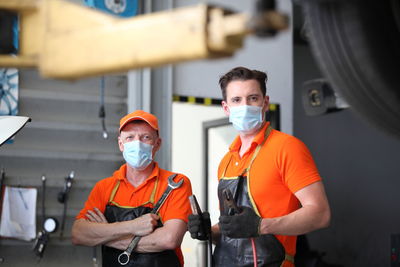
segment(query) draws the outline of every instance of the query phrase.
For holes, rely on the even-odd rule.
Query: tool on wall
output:
[[[195,216],[196,215],[202,216],[202,211],[198,202],[195,196],[196,195],[192,195],[188,197],[191,205],[192,212]],[[212,256],[212,235],[213,234],[209,233],[207,244],[207,266],[212,267],[214,266],[214,264]]]
[[[58,226],[58,222],[55,218],[51,217],[46,217],[45,209],[46,183],[46,176],[44,175],[43,174],[41,178],[42,182],[42,230],[38,232],[37,237],[34,243],[33,250],[39,261],[40,261],[43,256],[46,247],[48,243],[50,238],[50,234],[55,232],[56,231]]]
[[[176,177],[176,173],[168,177],[168,186],[161,197],[155,205],[151,213],[156,214],[158,213],[161,207],[165,202],[165,201],[173,190],[178,188],[182,185],[183,181],[183,179],[182,179],[177,183],[172,180]],[[125,265],[129,262],[131,253],[136,247],[141,238],[141,236],[135,236],[130,243],[127,249],[118,256],[118,261],[121,265]]]
[[[67,206],[69,194],[71,189],[74,177],[74,171],[71,171],[69,175],[66,178],[65,176],[65,181],[63,190],[58,194],[58,201],[64,205],[62,220],[60,230],[60,239],[62,239],[64,230],[67,212]]]
[[[104,139],[107,139],[108,137],[108,133],[106,128],[105,119],[106,115],[105,110],[105,76],[103,76],[101,77],[100,96],[100,101],[99,118],[101,119],[102,129],[102,135]]]
[[[97,246],[94,246],[93,249],[92,259],[93,267],[98,267],[97,256]]]

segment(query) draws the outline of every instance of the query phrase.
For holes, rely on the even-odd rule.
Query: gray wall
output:
[[[14,144],[6,144],[0,147],[0,167],[4,167],[6,174],[5,185],[12,186],[38,187],[38,196],[36,209],[37,231],[42,230],[42,201],[43,193],[41,185],[41,176],[46,175],[46,217],[55,217],[61,224],[63,209],[63,205],[57,201],[57,196],[64,186],[64,179],[72,170],[76,173],[69,197],[64,237],[60,239],[60,229],[52,234],[42,260],[36,264],[36,258],[32,250],[33,242],[8,239],[0,239],[0,258],[4,258],[4,263],[0,263],[1,266],[28,266],[34,263],[38,266],[90,266],[92,258],[92,248],[80,246],[73,246],[70,239],[71,235],[71,227],[75,217],[82,208],[92,187],[98,180],[110,176],[122,163],[123,159],[117,145],[117,136],[119,120],[126,112],[126,101],[127,90],[126,75],[110,75],[105,78],[105,98],[106,122],[109,136],[107,140],[102,138],[101,126],[99,117],[100,85],[100,77],[90,78],[72,82],[44,79],[40,77],[36,70],[23,69],[19,71],[19,115],[28,116],[33,119],[15,136]]]
[[[209,97],[218,99],[222,98],[218,83],[219,77],[234,67],[242,66],[267,72],[268,76],[267,92],[272,103],[279,103],[281,106],[281,129],[288,133],[292,133],[292,99],[293,85],[292,62],[292,40],[291,27],[288,30],[280,33],[276,36],[272,38],[259,38],[252,36],[246,38],[243,49],[237,51],[233,57],[224,59],[210,60],[204,60],[179,64],[174,67],[174,94],[186,96]],[[233,1],[223,0],[218,1],[206,1],[210,4],[214,4],[231,9],[236,12],[242,12],[251,13],[255,1],[243,1],[237,0]],[[292,4],[290,0],[278,1],[278,9],[291,17],[292,8]],[[176,1],[176,6],[191,5],[204,1]]]
[[[400,198],[398,191],[400,187],[400,140],[389,136],[368,124],[350,109],[317,117],[307,117],[303,110],[301,100],[301,83],[307,80],[321,77],[308,47],[304,45],[297,45],[294,49],[294,134],[305,142],[311,150],[324,182],[332,211],[332,223],[328,229],[318,231],[308,235],[312,250],[327,253],[324,258],[327,262],[353,267],[360,266],[389,266],[390,256],[390,234],[400,232],[400,217],[398,205]]]

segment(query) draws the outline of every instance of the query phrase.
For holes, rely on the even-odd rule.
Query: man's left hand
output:
[[[221,233],[231,238],[245,238],[256,237],[260,235],[260,224],[262,219],[254,212],[254,210],[248,207],[241,206],[239,207],[240,213],[229,216],[219,216],[219,225]]]
[[[108,222],[104,215],[98,208],[94,208],[94,210],[88,210],[86,214],[86,216],[90,222],[104,223],[108,223]]]

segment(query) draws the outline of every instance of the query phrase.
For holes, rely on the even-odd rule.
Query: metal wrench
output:
[[[168,186],[166,190],[165,191],[152,210],[151,213],[156,214],[164,203],[167,198],[172,191],[173,190],[178,188],[182,185],[183,181],[183,179],[176,183],[172,180],[176,177],[177,174],[174,174],[168,177]],[[129,262],[131,253],[134,250],[141,238],[141,236],[135,236],[130,243],[127,249],[122,253],[118,256],[118,261],[121,265],[125,265]]]

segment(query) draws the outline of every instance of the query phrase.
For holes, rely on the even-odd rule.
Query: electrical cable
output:
[[[42,175],[41,179],[42,181],[42,208],[41,206],[42,210],[42,224],[43,224],[46,218],[45,215],[45,197],[46,183],[46,179],[45,175]]]
[[[258,266],[257,259],[257,254],[255,242],[254,238],[250,238],[251,244],[252,244],[253,256],[254,267],[257,267]]]
[[[1,168],[0,181],[0,215],[2,211],[3,199],[3,187],[5,176],[5,172],[4,168]],[[0,263],[2,263],[6,260],[2,257],[0,257]]]
[[[105,111],[105,76],[103,76],[101,77],[100,86],[100,101],[99,118],[101,119],[102,129],[102,135],[104,139],[107,139],[108,137],[108,133],[106,128],[105,119],[106,114]]]

